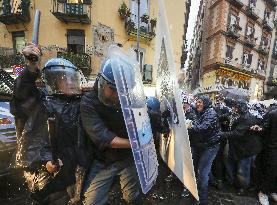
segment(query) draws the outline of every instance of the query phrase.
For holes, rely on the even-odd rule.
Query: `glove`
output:
[[[32,72],[36,72],[37,68],[38,70],[38,65],[40,61],[42,55],[41,48],[38,46],[31,43],[24,47],[22,51],[22,52],[25,57],[27,60],[28,69]]]
[[[219,137],[220,135],[220,140],[222,141],[227,140],[227,138],[225,134],[223,133],[225,132],[219,131],[218,134]]]
[[[186,123],[187,130],[188,129],[192,129],[192,120],[187,119],[185,123]]]

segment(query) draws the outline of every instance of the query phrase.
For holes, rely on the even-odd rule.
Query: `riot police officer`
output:
[[[78,68],[69,61],[61,58],[53,58],[48,61],[42,69],[39,68],[39,62],[34,62],[27,59],[27,65],[22,74],[15,81],[14,99],[12,104],[13,112],[17,120],[17,125],[21,129],[17,129],[17,141],[18,143],[15,166],[25,169],[24,175],[33,198],[41,204],[74,204],[79,202],[82,183],[86,166],[88,164],[86,152],[82,137],[78,134],[79,122],[79,108],[81,93],[81,88],[80,86],[82,75]],[[23,49],[24,56],[34,55],[40,60],[41,52],[37,46],[30,44]],[[35,81],[41,76],[45,84],[45,88],[38,88]]]
[[[94,149],[95,156],[86,180],[84,190],[84,204],[89,204],[100,205],[105,204],[108,200],[108,193],[114,180],[115,176],[119,176],[121,188],[124,200],[131,204],[142,204],[140,196],[140,187],[137,173],[133,157],[126,127],[123,115],[121,108],[111,64],[111,61],[108,57],[102,64],[100,73],[95,83],[93,90],[82,97],[81,106],[81,117],[84,129],[92,142]]]

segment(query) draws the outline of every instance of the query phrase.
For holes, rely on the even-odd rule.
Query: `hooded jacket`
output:
[[[236,121],[233,126],[233,129],[230,131],[221,133],[220,135],[225,138],[228,138],[230,143],[230,148],[232,149],[233,157],[238,160],[253,156],[257,154],[261,151],[262,147],[261,139],[260,138],[258,134],[250,130],[250,127],[254,125],[259,124],[260,122],[257,118],[250,114],[249,110],[248,109],[247,103],[239,99],[236,103],[236,107],[238,111],[239,115],[239,117]]]
[[[196,119],[193,123],[192,128],[191,137],[190,137],[192,145],[206,147],[212,146],[218,144],[220,140],[220,136],[218,135],[219,131],[219,124],[217,114],[213,108],[212,107],[212,102],[209,98],[208,96],[201,96],[197,99],[201,99],[203,101],[204,107],[202,111],[200,112],[199,113],[196,109]]]

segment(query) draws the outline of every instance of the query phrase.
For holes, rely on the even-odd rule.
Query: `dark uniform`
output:
[[[71,198],[75,197],[73,193],[69,193],[65,190],[74,184],[83,177],[84,170],[88,163],[88,159],[84,145],[83,140],[80,135],[79,116],[80,96],[76,95],[69,96],[59,95],[48,96],[48,92],[45,89],[37,88],[35,81],[40,76],[39,72],[34,73],[25,68],[21,76],[18,77],[15,82],[14,99],[11,106],[16,119],[17,133],[18,141],[15,166],[24,169],[26,181],[34,199],[43,204],[66,204]],[[46,163],[53,160],[53,152],[62,162],[59,172],[55,175],[48,173],[45,167]],[[49,139],[49,133],[47,121],[49,117],[55,118],[55,145],[51,146]],[[62,58],[58,60],[64,61]]]

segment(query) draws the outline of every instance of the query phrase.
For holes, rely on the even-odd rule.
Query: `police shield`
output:
[[[166,137],[162,137],[160,143],[160,152],[162,159],[166,162],[168,166],[180,180],[188,189],[197,200],[199,198],[198,194],[190,147],[189,138],[185,123],[185,118],[181,100],[181,93],[178,85],[175,61],[175,58],[172,47],[172,41],[169,28],[170,28],[163,0],[159,0],[159,12],[157,30],[157,36],[155,52],[155,63],[158,67],[156,72],[158,73],[156,83],[157,95],[161,102],[161,112],[169,113],[166,119],[170,127],[170,133]]]
[[[112,65],[113,73],[116,84],[119,97],[126,125],[137,170],[142,190],[146,194],[155,183],[158,173],[158,163],[149,117],[147,112],[146,99],[144,93],[143,86],[138,64],[129,56],[123,53],[121,49],[116,46],[110,46],[108,54]]]

